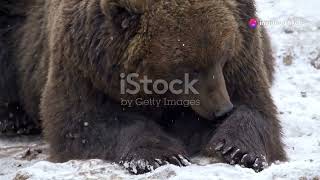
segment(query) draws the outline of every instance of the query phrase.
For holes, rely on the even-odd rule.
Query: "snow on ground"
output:
[[[276,75],[276,80],[272,89],[274,99],[279,109],[279,115],[283,126],[287,153],[290,158],[289,162],[275,164],[262,172],[256,173],[252,170],[225,164],[197,165],[181,168],[170,165],[162,167],[151,173],[137,176],[131,176],[119,166],[99,160],[79,161],[72,161],[61,164],[56,164],[45,161],[47,152],[47,145],[38,137],[0,138],[0,180],[13,179],[21,180],[30,179],[34,180],[57,179],[126,179],[219,179],[313,179],[320,179],[320,55],[320,0],[257,0],[261,20],[266,24],[271,36],[277,60]]]

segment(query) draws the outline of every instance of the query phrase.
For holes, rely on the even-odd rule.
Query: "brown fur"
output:
[[[281,129],[277,116],[277,110],[271,98],[269,90],[273,72],[273,60],[268,36],[263,28],[259,27],[255,30],[249,29],[247,23],[250,18],[256,17],[254,2],[245,0],[187,0],[154,1],[142,0],[61,0],[51,1],[35,0],[25,6],[22,14],[23,22],[17,22],[20,26],[15,28],[9,41],[14,43],[10,46],[15,64],[16,96],[10,99],[1,86],[0,93],[10,105],[19,96],[18,103],[23,106],[29,118],[37,122],[42,121],[44,135],[50,146],[50,152],[52,159],[60,162],[72,159],[100,158],[123,163],[128,162],[126,167],[133,172],[133,166],[138,164],[138,173],[150,171],[148,167],[142,166],[136,161],[142,159],[155,168],[163,164],[154,159],[160,159],[176,165],[187,165],[183,159],[199,152],[209,156],[221,156],[224,162],[242,164],[260,171],[264,164],[286,159],[281,140]],[[201,99],[201,106],[187,107],[142,107],[126,108],[120,105],[120,98],[134,99],[138,96],[151,97],[142,93],[136,96],[124,96],[120,94],[120,73],[130,73],[135,72],[157,79],[173,80],[180,77],[182,73],[190,73],[193,78],[201,80],[197,88],[199,95],[163,95],[177,100],[186,99]],[[17,4],[10,4],[7,6],[17,8]],[[0,63],[4,59],[0,51]],[[233,113],[229,113],[234,105]]]

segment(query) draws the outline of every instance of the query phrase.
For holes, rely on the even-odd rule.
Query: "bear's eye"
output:
[[[196,69],[194,69],[192,73],[193,76],[199,76],[200,74],[200,70]]]

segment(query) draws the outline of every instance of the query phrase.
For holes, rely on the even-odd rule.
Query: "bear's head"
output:
[[[106,25],[108,37],[106,44],[109,48],[106,53],[108,57],[108,72],[112,74],[109,78],[109,94],[117,100],[121,98],[152,97],[169,97],[178,100],[200,100],[199,104],[189,106],[205,119],[212,119],[224,115],[232,109],[233,105],[228,94],[224,72],[225,65],[235,57],[242,47],[243,36],[240,31],[239,19],[236,5],[234,0],[122,0],[100,0],[100,9],[109,25]],[[131,79],[136,82],[142,81],[151,83],[141,84],[139,91],[129,91],[129,95],[123,88],[134,90],[137,84],[132,83],[120,84],[132,74]],[[161,80],[157,82],[158,90],[169,88],[166,92],[155,92],[153,86],[156,80]],[[193,86],[186,90],[186,79]],[[167,86],[162,82],[167,82]]]
[[[148,82],[151,84],[140,84],[137,92],[132,91],[132,97],[144,96],[163,97],[170,97],[177,100],[199,100],[201,103],[190,104],[193,110],[205,118],[210,119],[221,116],[230,111],[233,107],[226,86],[223,69],[226,63],[231,60],[236,55],[240,48],[242,39],[237,21],[235,16],[236,8],[232,2],[217,0],[218,1],[206,0],[202,1],[196,0],[171,0],[167,1],[155,0],[101,0],[100,4],[102,11],[112,24],[110,32],[113,40],[122,39],[126,44],[121,52],[121,59],[117,61],[123,79],[133,73],[137,74],[130,77],[137,82]],[[127,84],[126,88],[133,90],[127,86],[134,86],[135,84]],[[187,80],[192,87],[184,87],[188,84]],[[156,89],[154,88],[153,84],[157,82]],[[122,89],[122,94],[127,92]]]

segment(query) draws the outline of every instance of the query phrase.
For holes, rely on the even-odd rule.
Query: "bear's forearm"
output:
[[[97,158],[109,160],[116,162],[125,161],[132,159],[140,159],[157,158],[170,157],[178,155],[186,156],[186,151],[180,141],[166,134],[162,129],[160,125],[153,120],[139,112],[130,112],[130,110],[123,109],[120,104],[113,101],[98,92],[92,93],[92,91],[88,91],[84,88],[76,90],[70,85],[68,90],[62,82],[59,86],[47,84],[42,98],[41,113],[44,120],[45,127],[44,132],[47,139],[51,146],[51,151],[52,159],[58,161],[64,161],[74,159],[80,159]],[[153,154],[163,155],[156,158]],[[171,160],[164,159],[166,162]],[[70,91],[78,93],[69,93]]]
[[[276,113],[268,112],[262,112],[261,109],[255,109],[255,108],[243,105],[238,108],[238,112],[230,119],[235,121],[238,120],[239,122],[239,131],[247,135],[248,141],[251,137],[251,141],[255,142],[255,141],[260,139],[264,146],[268,162],[273,162],[277,160],[282,160],[280,161],[286,160],[286,154],[282,148],[275,150],[274,148],[278,147],[282,147],[284,146],[281,140],[281,125]]]
[[[277,119],[270,119],[271,117],[265,116],[257,110],[251,107],[244,105],[239,105],[236,109],[215,131],[214,134],[208,143],[205,150],[205,153],[214,155],[216,151],[220,152],[223,157],[227,162],[243,164],[247,166],[252,166],[259,171],[268,163],[269,164],[277,160],[285,160],[286,158],[285,152],[281,149],[276,150],[272,149],[280,144],[282,148],[282,143],[280,137],[280,132],[276,130],[275,126],[280,126]]]
[[[235,131],[228,131],[228,128],[235,128],[237,132],[240,132],[244,139],[248,140],[248,144],[258,144],[258,141],[262,141],[263,147],[258,148],[264,148],[266,152],[267,159],[272,161],[271,157],[276,157],[272,154],[273,150],[272,151],[271,147],[276,147],[276,144],[281,144],[280,137],[280,131],[279,133],[280,126],[278,119],[274,116],[265,116],[264,114],[253,108],[245,105],[240,105],[235,111],[225,122],[220,128],[226,128],[226,131],[231,133],[229,134],[236,137],[240,134],[231,134]],[[281,153],[277,156],[282,156]],[[279,126],[279,127],[275,128],[275,126]],[[283,158],[277,158],[282,160]],[[256,147],[251,147],[254,148]]]

